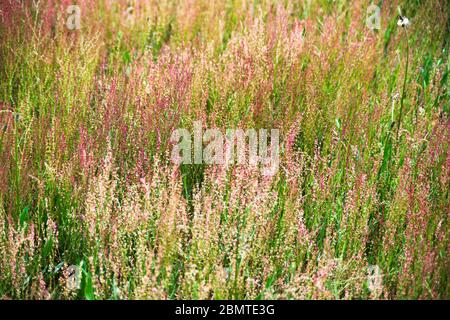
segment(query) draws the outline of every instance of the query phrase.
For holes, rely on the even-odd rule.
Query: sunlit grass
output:
[[[382,2],[380,30],[372,30],[365,24],[368,1],[183,0],[143,1],[84,0],[74,1],[81,9],[80,29],[70,30],[66,27],[68,1],[23,2],[0,0],[0,235],[0,297],[26,299],[372,299],[448,299],[449,173],[448,9],[441,0]],[[258,169],[236,165],[228,167],[200,164],[178,166],[170,162],[170,135],[175,128],[192,128],[195,121],[201,121],[205,128],[275,128],[281,130],[281,165],[275,176],[265,177]],[[374,289],[368,280],[368,270],[380,270],[381,285]],[[398,6],[411,23],[406,29],[398,25]],[[80,283],[71,285],[75,269]]]

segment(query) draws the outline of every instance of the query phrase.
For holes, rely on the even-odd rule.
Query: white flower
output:
[[[406,17],[400,16],[400,17],[397,23],[398,26],[405,27],[409,26],[410,22],[408,18]]]

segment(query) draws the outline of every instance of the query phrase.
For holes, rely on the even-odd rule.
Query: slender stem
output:
[[[405,25],[404,30],[406,38],[407,50],[406,60],[405,69],[405,73],[403,85],[402,94],[400,104],[399,117],[397,125],[396,141],[399,137],[399,134],[402,118],[404,104],[404,100],[406,91],[406,85],[408,73],[409,61],[409,42],[407,30]]]

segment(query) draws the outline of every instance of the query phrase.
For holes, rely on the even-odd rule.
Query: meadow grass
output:
[[[449,200],[449,8],[443,0],[380,1],[381,29],[371,30],[366,24],[368,1],[214,0],[71,1],[63,0],[33,1],[0,0],[0,298],[10,299],[449,299]],[[191,128],[196,120],[206,128],[275,128],[281,130],[281,166],[275,175],[266,177],[257,168],[241,165],[174,164],[170,160],[170,136],[175,128]],[[67,29],[68,5],[80,6],[80,29]],[[397,25],[399,6],[412,23],[406,28]],[[368,272],[379,269],[379,286],[372,288]],[[70,266],[77,266],[79,283],[71,287]]]

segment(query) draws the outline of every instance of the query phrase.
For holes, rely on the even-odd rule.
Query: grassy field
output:
[[[160,0],[124,1],[102,0],[60,0],[34,1],[0,0],[0,298],[7,299],[449,299],[449,172],[450,168],[449,67],[449,2],[440,0],[374,1],[379,6],[380,28],[370,28],[367,22],[370,1],[346,0]],[[178,128],[192,129],[198,120],[204,128],[274,128],[280,131],[280,163],[275,175],[263,175],[257,166],[241,165],[176,164],[171,161],[171,133]],[[408,26],[398,25],[399,11],[411,22]]]

